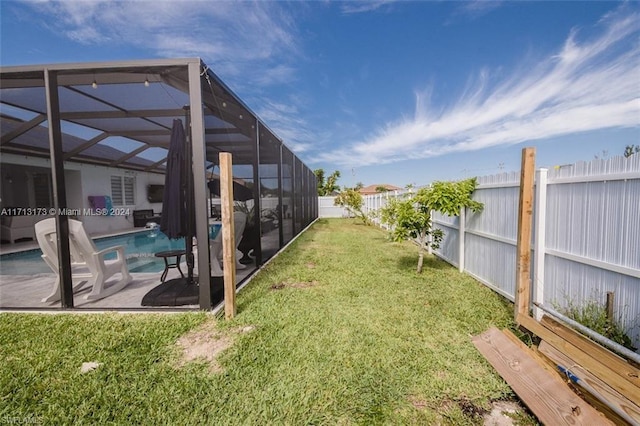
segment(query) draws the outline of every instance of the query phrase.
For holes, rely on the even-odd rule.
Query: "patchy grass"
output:
[[[482,424],[481,415],[491,409],[492,401],[513,398],[510,389],[471,344],[470,337],[492,326],[512,327],[512,308],[503,298],[436,258],[427,257],[422,275],[414,273],[416,250],[411,244],[388,243],[383,231],[348,220],[320,220],[259,274],[238,297],[238,315],[234,321],[217,321],[204,313],[125,315],[121,314],[63,315],[0,314],[0,418],[38,419],[47,424],[96,423],[143,424]],[[82,362],[101,363],[93,372],[79,373]],[[184,357],[188,347],[201,354],[193,362]],[[211,346],[202,353],[193,349],[202,344]]]

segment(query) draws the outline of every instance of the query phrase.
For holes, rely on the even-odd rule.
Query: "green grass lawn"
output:
[[[40,421],[45,424],[397,424],[478,424],[482,420],[471,413],[477,408],[489,408],[490,400],[511,398],[511,390],[473,346],[469,337],[491,327],[512,327],[512,306],[498,295],[442,261],[428,256],[423,274],[416,274],[417,250],[411,243],[388,243],[384,231],[344,219],[319,221],[262,271],[239,295],[237,319],[227,322],[202,313],[172,314],[137,314],[51,315],[3,313],[0,317],[0,420]],[[175,341],[188,332],[213,321],[219,331],[235,338],[235,343],[218,357],[219,369],[215,372],[203,361],[179,366],[180,351]],[[91,361],[102,363],[96,370],[81,374],[80,364]],[[238,334],[239,327],[256,327]]]

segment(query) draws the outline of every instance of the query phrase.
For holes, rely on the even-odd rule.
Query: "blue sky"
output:
[[[8,65],[200,56],[291,149],[313,169],[341,170],[340,185],[389,183],[401,186],[519,170],[522,147],[536,146],[538,167],[547,167],[620,154],[626,145],[640,143],[640,2],[580,2],[392,1],[310,2],[104,1],[0,1],[1,33],[0,63]]]

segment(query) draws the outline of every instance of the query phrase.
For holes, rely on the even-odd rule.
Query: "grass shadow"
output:
[[[441,270],[449,268],[452,268],[452,266],[440,259],[434,256],[425,255],[423,262],[423,271],[426,269],[432,269]],[[403,270],[410,269],[416,270],[418,261],[418,256],[417,254],[414,256],[400,256],[397,260],[397,264],[399,268]]]

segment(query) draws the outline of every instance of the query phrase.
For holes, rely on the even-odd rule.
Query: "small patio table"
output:
[[[184,278],[184,275],[180,268],[180,263],[181,257],[185,254],[185,250],[172,250],[168,251],[164,251],[155,253],[155,257],[159,257],[163,259],[165,264],[165,268],[161,277],[161,282],[164,282],[170,268],[176,268],[180,273],[182,278]],[[170,263],[169,259],[173,257],[177,258],[174,263]]]

